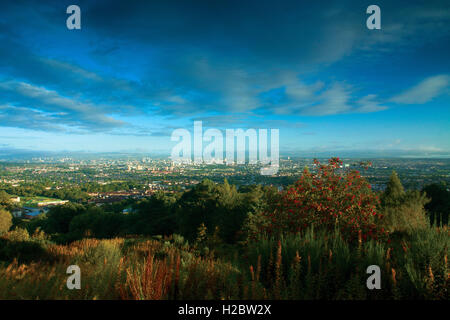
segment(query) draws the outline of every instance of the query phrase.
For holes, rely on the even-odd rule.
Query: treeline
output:
[[[100,207],[93,205],[69,204],[52,208],[47,214],[29,222],[17,221],[16,226],[26,227],[32,234],[38,228],[50,235],[55,241],[64,243],[88,237],[103,238],[111,238],[120,236],[143,235],[147,236],[180,234],[189,241],[196,241],[200,233],[216,237],[226,244],[241,243],[261,235],[276,236],[299,233],[312,226],[333,231],[336,227],[351,241],[355,241],[359,236],[365,239],[386,240],[391,234],[399,233],[410,234],[431,224],[448,224],[450,194],[444,185],[433,185],[426,188],[434,198],[430,198],[428,193],[416,191],[405,191],[394,171],[384,193],[373,192],[365,179],[357,172],[349,172],[344,175],[336,170],[340,160],[333,160],[327,165],[318,164],[319,172],[312,175],[307,169],[295,184],[280,192],[274,187],[256,185],[237,188],[225,181],[221,185],[206,179],[191,189],[182,193],[170,194],[159,192],[148,198],[138,201],[130,200]],[[125,207],[130,209],[124,214]]]
[[[0,185],[0,190],[12,195],[23,197],[27,197],[40,196],[78,202],[86,201],[89,197],[88,193],[104,192],[127,191],[138,189],[142,189],[143,185],[130,182],[113,182],[105,184],[100,184],[96,182],[91,182],[80,184],[82,185],[64,183],[57,187],[53,183],[45,182],[36,182],[24,185],[14,186],[10,184],[4,184]]]
[[[52,235],[53,240],[63,243],[81,239],[85,237],[106,238],[131,235],[162,235],[180,234],[190,241],[196,240],[199,227],[203,224],[208,231],[216,232],[225,243],[234,243],[244,239],[243,226],[248,217],[264,209],[267,205],[269,199],[277,195],[277,190],[271,187],[253,186],[243,187],[238,190],[226,181],[222,184],[217,184],[209,180],[204,180],[189,191],[178,194],[168,194],[161,192],[156,193],[149,198],[138,201],[131,200],[119,202],[115,204],[98,206],[72,203],[61,206],[52,207],[47,214],[38,217],[28,222],[18,222],[17,226],[26,228],[32,233],[39,228],[47,234]],[[126,214],[122,213],[125,208],[132,209]]]
[[[54,187],[53,184],[43,182],[41,183],[31,183],[24,185],[14,186],[10,184],[2,184],[0,187],[1,190],[11,195],[23,197],[43,196],[44,197],[55,198],[63,200],[78,201],[82,201],[87,200],[88,196],[87,192],[83,190],[80,186],[74,185],[63,185],[58,188]]]

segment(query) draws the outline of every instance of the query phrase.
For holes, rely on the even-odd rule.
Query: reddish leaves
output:
[[[338,227],[349,241],[357,240],[358,232],[362,232],[362,239],[379,239],[385,236],[385,231],[378,227],[377,223],[381,216],[375,211],[379,200],[371,190],[370,185],[357,171],[345,171],[341,169],[342,161],[338,158],[331,158],[326,166],[315,159],[314,163],[317,168],[317,173],[313,174],[306,170],[294,186],[284,192],[281,196],[281,200],[275,206],[273,211],[264,213],[270,223],[263,227],[261,231],[271,233],[295,233],[311,226],[333,230]]]

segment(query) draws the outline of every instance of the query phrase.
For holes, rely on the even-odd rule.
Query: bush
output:
[[[176,199],[161,192],[156,192],[151,198],[143,200],[136,205],[137,213],[133,214],[129,217],[130,229],[140,234],[151,235],[168,235],[172,234],[176,231],[178,222],[175,218],[174,209],[174,203]]]
[[[448,219],[450,211],[450,192],[447,185],[443,184],[433,184],[426,186],[423,190],[430,199],[431,197],[431,201],[425,205],[425,208],[430,215],[430,219],[432,223],[436,222],[446,225],[448,224]]]
[[[39,224],[45,232],[49,234],[58,233],[68,233],[70,224],[74,217],[85,212],[85,207],[78,204],[68,203],[68,204],[52,207],[47,214],[47,218],[41,221],[41,224]]]
[[[27,230],[25,229],[19,228],[17,228],[13,230],[4,235],[3,239],[4,238],[10,240],[8,241],[19,242],[23,242],[28,241],[30,240],[30,236]]]
[[[11,261],[15,259],[19,262],[24,263],[24,262],[48,260],[51,257],[46,253],[46,248],[49,243],[45,234],[39,231],[30,236],[26,229],[16,228],[0,237],[0,260],[5,261]]]
[[[376,210],[378,203],[377,197],[372,191],[369,184],[357,171],[345,172],[339,169],[342,162],[338,157],[329,160],[329,165],[323,165],[315,160],[318,171],[315,175],[305,169],[302,176],[294,185],[281,194],[281,199],[274,204],[272,210],[263,213],[263,223],[259,225],[257,232],[272,235],[278,235],[301,232],[312,226],[317,229],[324,229],[332,232],[337,227],[348,242],[359,238],[363,240],[384,238],[386,234],[383,229],[379,227],[379,222],[382,217]]]
[[[126,217],[121,213],[115,213],[105,212],[101,209],[96,207],[92,207],[85,212],[74,217],[70,223],[69,227],[70,233],[69,231],[70,238],[78,240],[84,237],[107,238],[113,238],[119,236],[123,228]]]
[[[410,234],[420,229],[424,229],[428,224],[428,220],[423,206],[430,201],[426,198],[425,194],[418,191],[411,191],[405,192],[401,183],[396,173],[393,172],[387,187],[381,198],[381,206],[380,210],[384,216],[383,226],[390,232],[398,232]]]
[[[205,179],[193,188],[183,194],[177,204],[177,219],[179,227],[179,232],[190,241],[195,241],[197,233],[197,228],[203,223],[209,232],[213,232],[219,227],[219,235],[222,240],[227,243],[234,243],[240,239],[243,225],[249,213],[261,206],[266,192],[263,188],[259,187],[242,193],[238,192],[235,186],[231,185],[225,180],[223,184],[217,184],[210,180]]]
[[[12,218],[11,214],[7,211],[1,208],[0,209],[0,234],[5,233],[3,232],[8,232],[12,225]]]

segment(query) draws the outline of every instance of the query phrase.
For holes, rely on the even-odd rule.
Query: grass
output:
[[[445,228],[430,228],[409,236],[400,235],[389,244],[370,241],[350,245],[343,240],[339,233],[329,234],[315,232],[311,229],[301,235],[294,235],[279,239],[261,239],[240,250],[235,248],[234,254],[228,253],[223,260],[208,254],[200,254],[198,249],[185,243],[178,236],[159,239],[133,238],[119,238],[103,240],[85,239],[66,245],[57,245],[48,241],[42,233],[29,236],[16,232],[2,236],[3,248],[23,250],[24,243],[32,244],[41,250],[41,254],[34,255],[26,250],[19,261],[14,255],[3,255],[0,248],[0,299],[203,299],[326,299],[330,300],[369,299],[435,299],[448,300],[450,279],[448,260],[449,230]],[[66,286],[67,277],[66,268],[74,263],[81,268],[81,290],[69,290]],[[370,290],[366,288],[367,267],[374,264],[381,267],[381,290]],[[229,260],[230,255],[236,258]]]
[[[38,203],[44,202],[45,203],[47,202],[62,201],[62,200],[54,198],[51,198],[39,196],[36,196],[32,197],[21,197],[21,204],[26,207],[31,207],[36,208],[38,207]]]

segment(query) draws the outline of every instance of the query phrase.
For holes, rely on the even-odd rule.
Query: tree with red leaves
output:
[[[332,231],[337,228],[348,241],[354,241],[359,237],[361,241],[371,239],[383,239],[387,234],[380,226],[379,220],[383,218],[376,210],[379,201],[377,196],[371,189],[370,184],[362,177],[358,171],[346,171],[342,169],[342,161],[338,158],[331,158],[327,164],[321,164],[318,160],[314,160],[314,164],[317,169],[317,173],[312,173],[306,168],[301,177],[294,185],[281,193],[280,198],[271,209],[262,213],[264,222],[259,225],[259,232],[271,235],[276,235],[301,232],[310,227]]]

